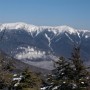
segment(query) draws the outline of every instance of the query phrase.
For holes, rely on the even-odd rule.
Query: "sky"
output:
[[[0,23],[6,23],[19,22],[23,22],[36,25],[51,26],[56,26],[67,25],[75,28],[82,29],[89,29],[90,31],[90,0],[0,0]]]

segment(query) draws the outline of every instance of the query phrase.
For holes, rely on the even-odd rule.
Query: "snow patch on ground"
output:
[[[40,51],[36,50],[33,48],[27,47],[29,48],[24,47],[20,47],[19,49],[23,49],[23,51],[17,54],[16,54],[15,58],[20,59],[36,59],[41,58],[45,55],[45,51]]]

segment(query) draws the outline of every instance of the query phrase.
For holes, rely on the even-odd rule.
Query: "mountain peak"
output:
[[[28,32],[37,31],[39,31],[37,32],[46,30],[54,32],[56,34],[64,32],[69,32],[70,34],[75,33],[76,33],[80,30],[77,30],[71,27],[66,25],[60,26],[37,26],[30,24],[29,24],[22,22],[17,22],[15,23],[6,23],[0,24],[0,29],[1,31],[5,29],[10,30],[14,29],[18,30],[19,29],[26,30]],[[86,30],[85,31],[86,33]]]
[[[18,22],[14,23],[8,23],[0,24],[0,28],[1,30],[6,29],[10,29],[8,30],[15,29],[23,29],[28,30],[36,27],[36,26],[29,24],[27,24],[23,22]]]

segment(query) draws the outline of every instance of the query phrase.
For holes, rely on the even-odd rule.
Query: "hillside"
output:
[[[53,60],[57,60],[57,58],[61,56],[70,57],[71,51],[74,44],[76,44],[80,45],[81,49],[81,55],[85,61],[86,63],[90,62],[89,60],[90,46],[90,31],[88,30],[78,30],[68,26],[37,26],[20,22],[18,23],[10,23],[0,24],[0,35],[2,39],[0,43],[0,49],[4,52],[10,56],[15,58],[21,61],[30,65],[31,65],[42,68],[48,69],[52,69],[53,67]],[[3,38],[2,36],[3,34]]]

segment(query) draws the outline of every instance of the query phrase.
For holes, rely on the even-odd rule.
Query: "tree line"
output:
[[[0,57],[0,89],[3,90],[6,88],[8,89],[6,90],[28,90],[26,89],[31,90],[90,90],[90,69],[89,69],[90,67],[86,67],[86,66],[83,61],[80,54],[80,47],[76,46],[74,46],[71,56],[72,57],[67,59],[63,57],[60,57],[57,62],[56,60],[54,63],[54,69],[53,69],[51,74],[45,75],[47,76],[43,79],[40,75],[40,74],[35,73],[30,70],[27,68],[25,69],[14,77],[14,73],[13,75],[12,71],[15,70],[15,67],[12,61],[10,61],[6,62],[3,58]]]

